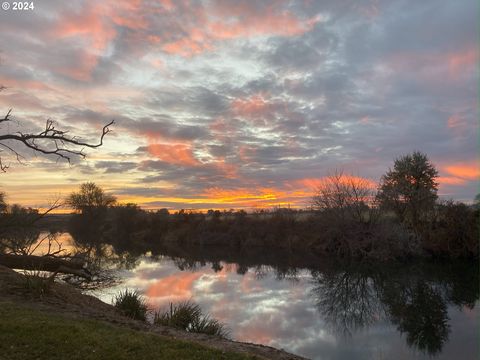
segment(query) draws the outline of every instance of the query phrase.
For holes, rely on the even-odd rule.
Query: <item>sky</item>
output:
[[[0,93],[0,115],[12,109],[12,122],[0,128],[0,133],[41,130],[47,119],[55,120],[56,127],[88,141],[96,142],[103,126],[114,118],[113,132],[106,135],[104,147],[86,150],[87,159],[73,159],[70,165],[53,157],[46,157],[11,143],[26,159],[20,165],[5,147],[0,153],[3,162],[11,164],[7,172],[0,175],[0,190],[7,193],[8,201],[34,207],[46,207],[53,199],[64,197],[87,181],[93,181],[124,202],[134,202],[148,209],[270,208],[277,206],[308,207],[316,188],[323,178],[337,170],[377,183],[396,158],[416,150],[426,153],[439,172],[440,197],[470,202],[479,190],[477,99],[478,93],[478,2],[470,0],[354,0],[245,1],[231,0],[179,1],[120,0],[90,1],[36,0],[33,10],[0,10],[0,84],[8,88]]]

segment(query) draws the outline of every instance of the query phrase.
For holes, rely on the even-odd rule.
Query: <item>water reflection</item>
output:
[[[381,270],[375,267],[367,266],[350,266],[345,269],[332,272],[312,273],[315,285],[313,292],[319,312],[323,315],[327,323],[340,333],[350,335],[361,327],[370,326],[382,318],[388,319],[397,329],[401,333],[406,335],[406,340],[409,345],[430,355],[440,353],[444,344],[448,339],[450,329],[447,305],[453,302],[445,288],[448,283],[433,280],[429,280],[428,274],[419,274],[418,270],[426,270],[425,266],[419,268],[403,265],[401,273],[384,265]],[[468,302],[468,298],[462,296],[462,302]]]
[[[310,254],[282,253],[254,249],[250,251],[226,248],[178,248],[161,246],[145,248],[137,244],[137,248],[129,251],[126,240],[104,243],[96,237],[75,234],[74,241],[80,251],[90,251],[98,261],[115,265],[122,282],[95,293],[109,303],[115,292],[126,287],[137,288],[147,296],[152,306],[164,306],[170,302],[192,299],[200,304],[203,309],[230,326],[234,339],[266,344],[316,359],[383,359],[426,358],[447,359],[452,358],[473,359],[479,356],[478,333],[479,264],[464,262],[389,264],[340,263],[314,257]]]
[[[324,271],[312,270],[312,280],[314,287],[311,292],[316,304],[318,310],[326,321],[334,331],[346,336],[350,336],[358,329],[372,324],[379,320],[383,313],[383,308],[380,301],[374,281],[364,269],[360,268],[347,267],[345,270],[336,270],[329,268]]]

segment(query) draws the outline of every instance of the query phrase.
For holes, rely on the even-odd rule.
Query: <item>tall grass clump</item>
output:
[[[199,305],[190,301],[187,301],[176,304],[170,303],[170,308],[163,311],[154,312],[154,324],[173,327],[190,332],[207,334],[224,338],[229,338],[229,331],[224,324],[213,318],[209,315],[204,315]]]
[[[142,295],[138,291],[125,289],[124,291],[116,295],[114,299],[114,306],[119,310],[125,315],[129,317],[137,320],[146,321],[146,317],[149,310],[146,301]]]
[[[28,271],[24,274],[23,281],[23,286],[26,291],[33,296],[37,298],[40,298],[49,293],[51,289],[53,282],[53,278],[49,277],[44,273],[40,271]]]

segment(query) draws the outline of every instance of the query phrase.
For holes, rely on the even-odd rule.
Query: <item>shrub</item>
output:
[[[226,338],[229,336],[229,331],[225,326],[217,320],[210,317],[210,315],[203,315],[202,311],[199,305],[188,301],[176,304],[170,303],[170,308],[164,311],[159,311],[154,314],[154,324],[174,327],[180,329],[190,332],[201,333]]]
[[[138,320],[145,321],[147,314],[149,310],[146,301],[142,295],[138,291],[125,289],[125,291],[121,292],[115,296],[114,301],[114,306],[119,310],[125,315],[131,318]]]
[[[423,246],[425,250],[435,256],[454,257],[478,257],[479,243],[479,211],[472,208],[462,203],[451,201],[446,201],[437,205],[436,210],[436,216],[422,234]]]

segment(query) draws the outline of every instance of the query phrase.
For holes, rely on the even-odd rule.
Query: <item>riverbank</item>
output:
[[[193,334],[162,326],[153,326],[147,323],[130,319],[119,314],[115,308],[94,297],[82,294],[76,289],[66,284],[53,283],[47,293],[40,294],[26,284],[24,276],[6,268],[0,266],[0,315],[2,319],[0,327],[0,358],[11,359],[33,358],[38,359],[119,359],[125,358],[146,359],[156,358],[163,359],[304,359],[267,346],[237,342],[201,334]]]

